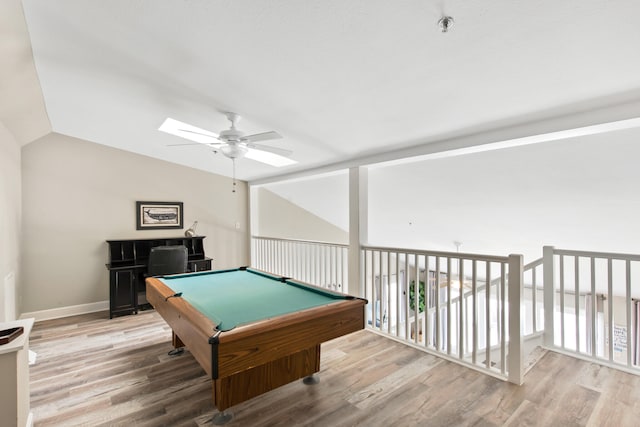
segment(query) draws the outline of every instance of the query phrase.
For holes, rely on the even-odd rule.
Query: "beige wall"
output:
[[[195,220],[199,221],[197,233],[205,236],[205,252],[213,261],[213,269],[241,266],[249,263],[248,212],[247,184],[240,181],[236,193],[232,193],[232,180],[228,178],[57,134],[50,134],[24,147],[22,153],[23,215],[22,269],[23,313],[98,302],[108,300],[107,239],[147,238],[183,235],[184,230],[166,230],[136,231],[135,201],[182,201],[184,205],[185,230]]]
[[[20,314],[20,306],[17,297],[20,291],[19,287],[19,266],[21,215],[21,200],[20,145],[0,120],[0,322],[13,320]],[[5,278],[13,274],[17,288],[15,292],[5,288]]]
[[[318,241],[334,243],[348,244],[348,233],[308,211],[307,211],[266,189],[258,187],[257,192],[258,207],[257,217],[258,224],[257,235],[264,237],[286,238],[293,239]]]

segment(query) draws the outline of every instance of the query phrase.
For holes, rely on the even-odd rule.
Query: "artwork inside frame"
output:
[[[142,230],[165,229],[183,229],[183,202],[154,202],[136,201],[136,230]]]

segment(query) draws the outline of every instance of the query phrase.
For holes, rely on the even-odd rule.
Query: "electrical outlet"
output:
[[[235,228],[238,229],[240,229],[240,222],[236,222],[235,224]]]

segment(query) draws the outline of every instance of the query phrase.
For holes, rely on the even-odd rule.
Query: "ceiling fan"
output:
[[[277,167],[295,164],[296,162],[288,157],[293,153],[289,150],[255,143],[257,142],[283,138],[279,133],[272,131],[246,135],[235,126],[241,118],[238,114],[226,111],[225,115],[231,124],[230,128],[222,131],[218,134],[169,118],[160,126],[159,130],[202,144],[210,146],[216,154],[219,150],[225,156],[233,160],[244,157]],[[172,146],[189,144],[169,144]]]

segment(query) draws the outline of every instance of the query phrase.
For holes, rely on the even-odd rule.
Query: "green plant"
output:
[[[419,313],[424,312],[425,304],[425,283],[420,280],[418,288],[418,295],[419,293],[418,303]],[[409,301],[411,310],[415,311],[415,280],[412,280],[410,284],[409,291]]]

